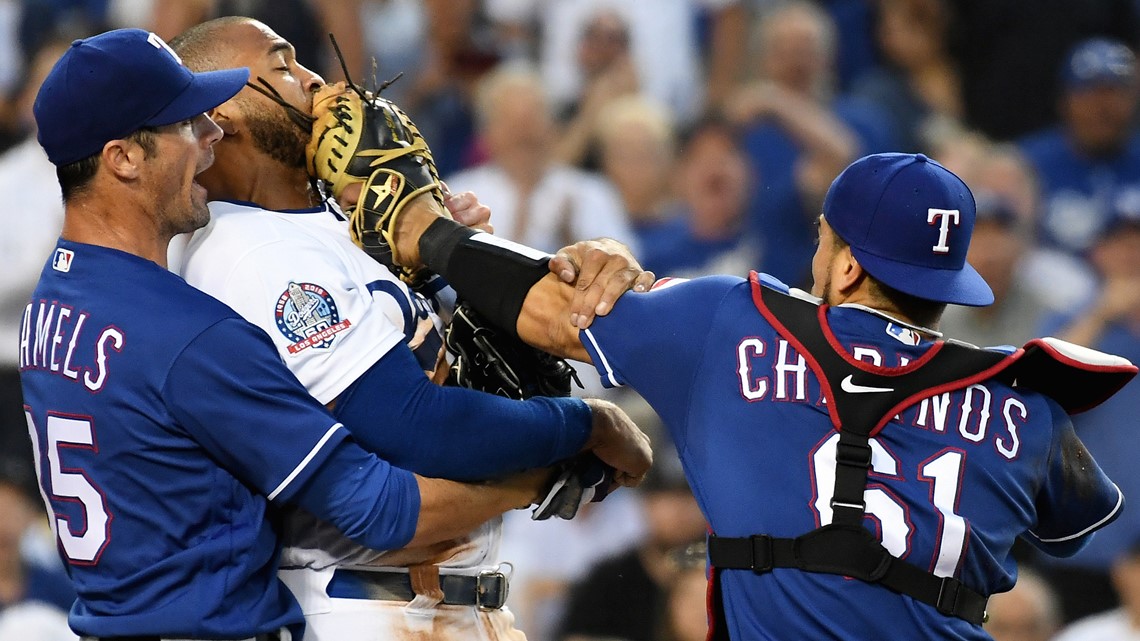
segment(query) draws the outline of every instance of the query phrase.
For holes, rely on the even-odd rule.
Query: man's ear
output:
[[[837,254],[835,261],[836,268],[832,275],[832,282],[837,291],[845,296],[849,295],[858,288],[866,274],[865,270],[854,256],[850,246],[845,246]]]
[[[104,146],[101,156],[101,163],[118,178],[125,180],[133,180],[138,178],[141,172],[141,166],[146,157],[146,152],[141,145],[131,141],[122,139],[117,139],[107,142]]]
[[[224,135],[228,136],[234,134],[237,130],[236,124],[232,116],[235,112],[235,108],[231,105],[232,101],[228,101],[210,110],[207,114],[222,130]]]

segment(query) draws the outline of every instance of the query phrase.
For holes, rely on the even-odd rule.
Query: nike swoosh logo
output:
[[[894,388],[886,388],[860,385],[853,383],[853,375],[849,375],[841,381],[841,388],[844,392],[851,393],[877,393],[894,391]]]

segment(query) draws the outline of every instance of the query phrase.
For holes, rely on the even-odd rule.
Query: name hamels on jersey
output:
[[[107,381],[109,353],[120,352],[125,342],[125,336],[122,330],[114,326],[107,326],[99,330],[87,330],[98,335],[93,342],[94,353],[77,353],[76,349],[80,342],[90,315],[86,310],[75,313],[73,308],[58,301],[39,300],[29,303],[25,308],[21,325],[19,344],[19,371],[42,370],[80,383],[90,392],[99,392]]]
[[[893,423],[909,422],[912,426],[942,434],[955,433],[968,443],[976,445],[990,438],[997,453],[1009,461],[1017,457],[1021,444],[1017,431],[1029,421],[1029,408],[1016,394],[996,392],[983,384],[974,384],[960,390],[933,395],[920,401],[892,419]],[[826,411],[826,400],[822,394],[809,398],[808,377],[811,373],[806,361],[785,339],[777,339],[775,346],[761,337],[743,338],[736,346],[737,373],[741,396],[748,402],[771,400],[811,404]],[[883,366],[884,356],[878,349],[868,346],[854,346],[851,353],[856,359],[878,366]],[[854,393],[873,393],[887,390],[854,386]],[[905,366],[910,362],[905,356],[899,356],[897,366]]]

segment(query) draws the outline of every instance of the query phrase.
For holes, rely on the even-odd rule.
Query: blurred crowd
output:
[[[61,615],[73,596],[56,558],[31,466],[30,447],[19,394],[16,356],[20,315],[58,232],[63,210],[53,167],[37,145],[31,107],[41,79],[73,39],[114,27],[143,26],[168,39],[201,20],[224,14],[258,17],[296,46],[298,59],[333,81],[345,76],[369,87],[403,74],[384,94],[403,106],[431,143],[441,173],[453,191],[472,190],[492,209],[496,234],[549,251],[583,237],[610,236],[626,242],[659,277],[764,271],[792,285],[807,287],[821,200],[835,175],[860,155],[888,151],[924,152],[960,175],[975,192],[979,216],[968,258],[995,290],[993,307],[949,309],[942,328],[947,336],[979,345],[1020,344],[1036,335],[1051,335],[1140,361],[1140,76],[1134,52],[1140,41],[1140,0],[129,0],[0,0],[0,192],[6,200],[0,227],[0,396],[0,641],[72,640]],[[589,506],[574,521],[534,523],[524,511],[508,515],[502,555],[515,565],[509,604],[532,641],[698,641],[705,637],[704,523],[651,410],[632,394],[614,398],[656,433],[659,463],[645,487]],[[1025,569],[1014,591],[993,597],[987,627],[997,640],[1140,640],[1140,510],[1133,506],[1072,559],[1052,560],[1016,549]],[[1106,404],[1074,419],[1078,434],[1131,501],[1140,501],[1139,380]],[[592,370],[581,369],[588,393],[603,393]],[[335,33],[343,67],[327,40]]]

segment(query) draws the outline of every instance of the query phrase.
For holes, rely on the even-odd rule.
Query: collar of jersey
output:
[[[908,329],[933,336],[936,338],[942,338],[944,333],[929,328],[913,324],[896,318],[882,311],[857,303],[842,303],[835,307],[856,309],[878,316],[890,322]]]
[[[850,348],[859,344],[879,343],[873,336],[880,336],[887,339],[886,324],[896,322],[886,314],[875,314],[873,308],[862,308],[864,306],[840,305],[828,308],[828,331],[850,353]],[[915,346],[903,343],[891,343],[902,347],[903,352],[912,356],[911,361],[920,358],[935,343],[926,336],[920,334],[921,342]]]
[[[216,202],[224,202],[240,206],[278,213],[289,214],[300,214],[319,213],[328,211],[328,206],[326,202],[320,205],[308,208],[275,210],[268,209],[256,203],[241,200],[219,199]]]

